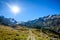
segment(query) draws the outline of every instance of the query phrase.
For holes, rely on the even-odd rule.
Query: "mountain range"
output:
[[[55,15],[48,15],[48,16],[40,17],[41,18],[35,19],[35,20],[27,21],[27,22],[21,22],[21,23],[19,23],[15,19],[12,18],[6,18],[4,16],[0,16],[0,24],[3,24],[3,25],[9,25],[9,26],[16,25],[16,24],[21,26],[29,27],[29,28],[37,28],[37,29],[40,29],[41,28],[49,29],[57,32],[60,33],[60,14],[55,14]],[[18,23],[18,24],[17,23]],[[14,26],[13,26],[14,27]]]
[[[54,15],[50,15],[38,18],[38,19],[33,20],[21,23],[23,25],[28,26],[26,27],[38,28],[39,29],[40,28],[44,28],[53,30],[60,33],[60,14],[56,14]]]
[[[5,18],[4,16],[0,16],[0,24],[9,25],[14,25],[18,22],[14,19],[12,18]]]

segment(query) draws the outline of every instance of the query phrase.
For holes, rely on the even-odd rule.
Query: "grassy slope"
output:
[[[24,34],[26,33],[20,30],[21,31],[19,31],[9,27],[0,25],[0,40],[26,40],[28,35],[29,34]]]
[[[0,40],[27,40],[28,37],[29,36],[29,30],[30,28],[26,28],[26,27],[20,27],[20,26],[17,26],[16,28],[13,29],[13,28],[7,26],[0,25]],[[47,34],[44,34],[44,33],[37,29],[33,29],[31,28],[32,34],[35,37],[35,40],[50,40],[52,36],[56,35],[52,33],[49,33],[46,31]],[[58,40],[60,40],[59,37]],[[47,35],[47,34],[49,34]]]
[[[46,31],[44,31],[48,34],[43,33],[41,30],[37,29],[32,29],[32,31],[36,38],[36,40],[50,40],[54,38],[54,36],[59,37],[56,39],[60,40],[59,35],[53,34],[54,33],[50,33]]]

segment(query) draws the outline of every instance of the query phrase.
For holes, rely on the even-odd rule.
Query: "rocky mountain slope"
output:
[[[5,18],[4,16],[0,16],[0,24],[9,25],[13,25],[17,23],[17,21],[15,19],[11,18]]]
[[[23,25],[34,28],[38,28],[38,29],[42,27],[53,30],[60,33],[60,14],[56,14],[54,15],[50,15],[38,18],[39,19],[32,20],[27,22],[21,23]]]

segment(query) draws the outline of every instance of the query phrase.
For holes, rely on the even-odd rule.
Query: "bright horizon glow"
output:
[[[21,10],[18,6],[14,5],[9,5],[7,2],[7,5],[13,13],[15,15],[19,13],[20,11],[21,13]]]

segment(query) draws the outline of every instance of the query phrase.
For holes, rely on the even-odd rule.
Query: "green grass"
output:
[[[15,29],[11,28],[7,26],[4,26],[0,25],[0,40],[26,40],[28,36],[28,34],[26,34],[21,31],[19,31]]]
[[[0,25],[0,40],[27,40],[27,39],[29,36],[29,32],[30,28],[23,27],[17,26],[16,28],[12,28],[8,26],[6,26]],[[36,29],[32,28],[34,29],[31,28],[32,34],[35,38],[35,40],[50,40],[52,38],[50,37],[57,36],[59,36],[52,33],[50,33],[46,31],[47,34],[44,33],[39,30],[41,29]],[[60,38],[57,39],[60,40]]]
[[[40,29],[32,29],[32,31],[36,39],[37,40],[52,40],[50,39],[55,37],[53,36],[57,36],[59,38],[56,39],[60,40],[60,39],[58,36],[60,36],[52,33],[48,33],[50,32],[44,31],[48,34],[43,33]]]

